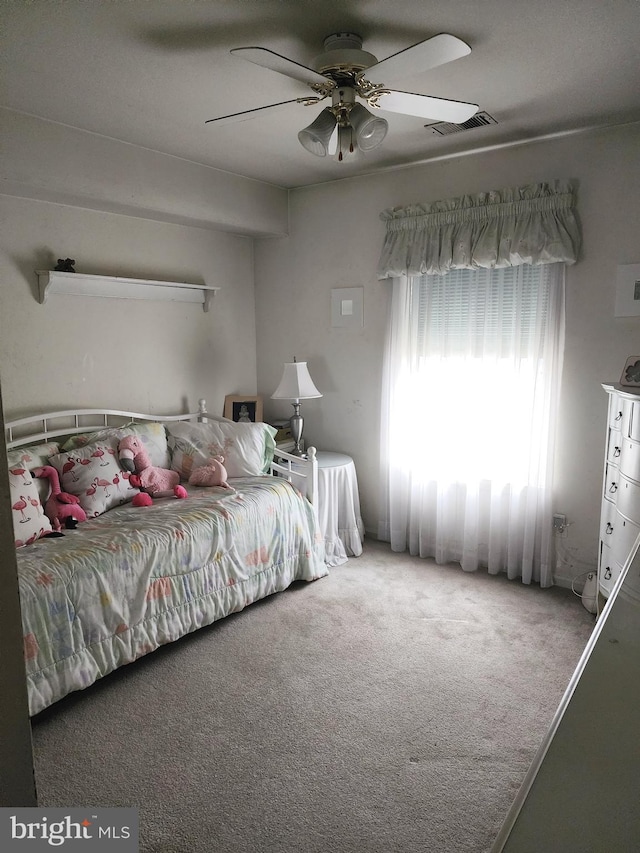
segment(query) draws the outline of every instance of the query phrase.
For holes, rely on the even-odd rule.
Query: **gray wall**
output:
[[[226,393],[256,393],[255,313],[253,271],[253,235],[286,234],[288,198],[285,190],[44,120],[0,109],[3,126],[0,176],[0,364],[7,418],[43,410],[77,406],[98,406],[166,413],[196,407],[198,398],[205,397],[212,411],[221,413]],[[52,269],[58,257],[74,257],[77,271],[93,274],[204,283],[221,287],[208,314],[196,305],[51,296],[45,305],[38,304],[35,269]]]
[[[253,267],[253,239],[197,228],[0,195],[0,216],[5,224],[0,235],[0,364],[7,417],[76,406],[122,408],[169,414],[187,406],[193,412],[200,397],[206,397],[211,410],[221,414],[225,393],[255,393],[256,379]],[[51,294],[44,305],[38,303],[36,269],[52,269],[58,257],[74,257],[78,272],[179,281],[201,281],[222,287],[207,314],[198,304],[75,297]],[[238,329],[243,329],[242,346],[238,346]]]
[[[565,177],[575,181],[584,241],[581,261],[567,271],[567,333],[555,487],[555,510],[566,514],[569,523],[566,538],[558,539],[558,580],[568,586],[572,578],[596,566],[606,407],[606,396],[599,383],[619,379],[626,358],[640,350],[640,319],[614,319],[616,265],[640,262],[638,237],[640,168],[640,125],[611,130],[598,131],[432,163],[293,191],[290,200],[290,232],[287,238],[256,242],[256,289],[259,389],[267,398],[279,381],[282,362],[295,357],[308,360],[311,373],[324,398],[303,403],[307,437],[320,448],[341,450],[355,457],[364,519],[368,532],[377,531],[378,493],[379,394],[389,285],[376,279],[376,267],[384,233],[379,217],[382,209]],[[330,328],[330,289],[364,286],[364,328],[356,330]],[[459,416],[459,388],[452,388],[450,398],[441,402],[452,418]],[[267,412],[287,413],[287,404],[269,402]],[[506,398],[504,427],[508,430],[508,402]]]

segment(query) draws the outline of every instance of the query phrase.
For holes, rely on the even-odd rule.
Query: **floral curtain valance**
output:
[[[580,245],[580,233],[574,213],[574,196],[570,184],[564,180],[488,192],[425,204],[386,210],[381,215],[387,229],[378,269],[380,279],[404,275],[443,274],[453,269],[470,268],[488,268],[560,262],[571,264],[576,262]]]

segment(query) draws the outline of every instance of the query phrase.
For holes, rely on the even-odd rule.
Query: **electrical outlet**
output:
[[[553,515],[553,526],[555,531],[562,533],[565,531],[567,525],[566,520],[566,515],[557,513]]]

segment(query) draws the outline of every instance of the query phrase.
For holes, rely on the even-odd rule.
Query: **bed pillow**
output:
[[[34,541],[52,530],[51,524],[44,512],[43,506],[38,492],[37,481],[31,474],[25,464],[9,464],[9,482],[15,545],[21,547]]]
[[[194,469],[205,464],[210,457],[220,455],[224,457],[224,465],[230,478],[261,475],[267,471],[275,450],[275,429],[266,423],[236,423],[232,421],[216,421],[202,423],[180,422],[167,424],[168,443],[172,458],[171,467],[179,472],[182,478],[187,480]]]
[[[83,433],[71,436],[62,446],[61,451],[71,451],[87,445],[102,441],[109,441],[115,438],[116,443],[126,436],[132,434],[139,436],[144,444],[151,459],[152,465],[157,467],[168,468],[170,464],[170,455],[167,443],[167,434],[163,424],[155,422],[137,424],[129,424],[123,427],[111,427],[95,432]]]
[[[123,471],[118,463],[117,450],[118,438],[113,436],[107,439],[56,455],[48,461],[59,472],[62,490],[77,496],[88,517],[95,517],[116,506],[126,503],[139,493],[139,489],[132,487],[129,482],[129,473]]]
[[[49,464],[49,458],[61,451],[58,442],[48,442],[35,445],[21,447],[8,451],[7,456],[8,465],[9,469],[15,469],[22,468],[32,471],[37,467]],[[45,479],[34,479],[41,503],[44,505],[48,497],[49,491],[49,482]]]
[[[60,448],[58,442],[49,442],[35,445],[16,448],[8,451],[7,456],[8,463],[10,466],[22,463],[30,470],[43,465],[48,464],[48,458],[60,452]]]

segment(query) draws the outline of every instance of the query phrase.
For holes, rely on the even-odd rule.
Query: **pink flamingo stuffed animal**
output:
[[[136,471],[129,478],[130,484],[142,488],[145,494],[138,495],[132,500],[133,505],[149,505],[154,497],[161,497],[174,496],[178,498],[188,498],[188,492],[179,484],[180,476],[178,472],[153,466],[148,453],[141,440],[135,435],[129,435],[120,441],[118,447],[118,456],[120,464],[124,471]]]
[[[33,474],[36,478],[45,478],[49,480],[50,488],[50,494],[44,506],[45,515],[49,518],[54,530],[60,532],[63,525],[68,529],[74,529],[78,522],[86,521],[86,513],[79,504],[79,498],[69,493],[61,491],[58,471],[52,466],[46,465],[34,469]]]

